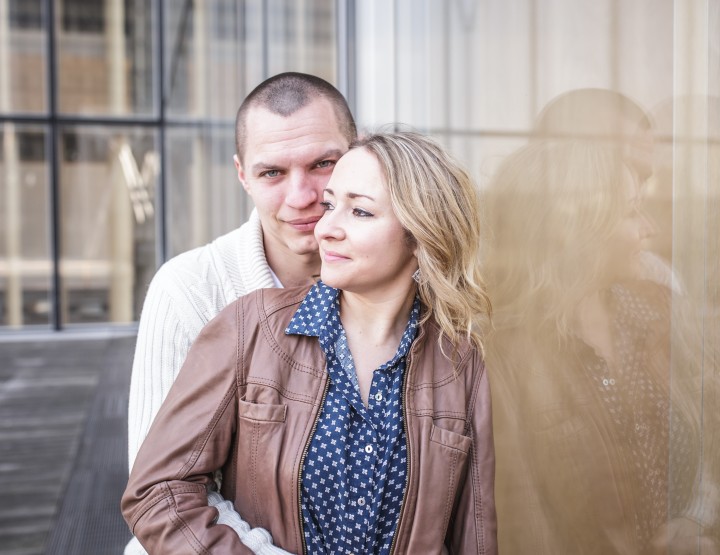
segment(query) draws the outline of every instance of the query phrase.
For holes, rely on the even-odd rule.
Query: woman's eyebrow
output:
[[[363,197],[361,198],[366,198],[372,201],[375,201],[375,198],[369,195],[365,194],[350,192],[349,191],[346,195],[348,198],[353,199]],[[325,188],[324,193],[335,196],[335,194],[333,190],[329,188]]]
[[[361,197],[366,198],[370,200],[375,201],[375,198],[371,196],[370,195],[357,193],[350,192],[346,194],[349,198],[353,199]]]

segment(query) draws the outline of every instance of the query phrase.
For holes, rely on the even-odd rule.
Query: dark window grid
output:
[[[18,156],[21,162],[44,162],[46,159],[46,136],[44,132],[18,132]]]
[[[17,138],[18,157],[21,162],[42,162],[46,161],[46,134],[41,131],[17,131]],[[4,161],[4,146],[5,137],[4,132],[0,132],[0,161]]]
[[[14,29],[31,30],[41,29],[43,25],[43,19],[44,15],[43,10],[42,0],[9,0],[8,11],[9,26]]]
[[[61,0],[61,25],[64,32],[100,34],[104,33],[106,25],[106,3],[113,0]],[[138,13],[147,11],[151,0],[124,0],[124,20],[123,25],[126,36],[133,36],[135,19]],[[17,2],[22,3],[28,0],[15,0]],[[32,0],[39,3],[41,0]]]
[[[62,28],[64,32],[81,33],[103,33],[105,29],[105,2],[94,0],[89,2],[85,0],[62,0]],[[27,30],[42,29],[45,21],[45,13],[43,9],[43,0],[8,0],[8,19],[11,28]],[[133,32],[133,18],[135,13],[147,6],[148,0],[125,0],[125,17],[124,26],[126,35],[130,36]]]
[[[105,1],[69,0],[63,0],[61,4],[61,21],[63,31],[67,32],[90,33],[103,33],[105,29]]]
[[[72,130],[61,132],[61,141],[63,157],[63,161],[67,163],[79,163],[83,162],[96,163],[108,163],[111,153],[113,136],[81,131]],[[133,155],[137,161],[142,161],[147,153],[157,149],[154,132],[138,137],[130,135],[126,135]]]
[[[104,163],[108,161],[109,147],[109,141],[107,137],[96,135],[90,135],[73,132],[63,132],[61,135],[61,140],[63,161],[71,163],[87,162],[94,163]]]

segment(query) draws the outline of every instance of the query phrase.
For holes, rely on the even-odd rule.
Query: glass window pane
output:
[[[332,0],[299,0],[295,2],[289,2],[282,0],[267,0],[268,63],[269,75],[287,71],[298,71],[317,75],[332,83],[336,83],[336,2]]]
[[[168,116],[180,118],[208,117],[214,120],[234,118],[237,108],[245,95],[266,76],[286,71],[300,71],[316,74],[334,83],[336,77],[335,36],[335,4],[334,0],[272,1],[197,0],[193,2],[166,2],[164,28],[166,60],[165,75]]]
[[[66,113],[122,116],[152,114],[156,109],[155,50],[154,45],[152,0],[100,0],[93,2],[78,0],[63,0],[56,3],[58,99],[59,110]]]
[[[34,113],[47,111],[46,56],[47,43],[44,28],[44,13],[42,0],[5,0],[0,3],[0,113],[17,112]]]
[[[166,1],[165,8],[164,32],[166,57],[165,80],[168,116],[180,118],[192,118],[205,117],[215,120],[233,120],[239,104],[251,87],[262,80],[263,63],[262,46],[262,17],[261,0],[242,1],[228,0],[197,0],[193,2]]]
[[[234,146],[234,134],[232,125],[206,130],[195,128],[172,128],[168,130],[166,142],[167,156],[167,193],[168,257],[201,245],[237,227],[245,221],[251,209],[251,202],[240,184],[233,164]]]
[[[17,326],[49,325],[51,318],[51,265],[49,235],[50,210],[49,206],[48,167],[45,148],[47,136],[46,128],[38,126],[18,125],[7,123],[0,126],[0,218],[0,326]]]
[[[432,133],[468,166],[483,191],[484,267],[494,310],[494,329],[485,342],[492,389],[496,450],[496,495],[500,553],[626,553],[704,551],[720,544],[720,459],[718,453],[720,346],[720,245],[718,136],[720,127],[719,13],[716,4],[655,0],[625,2],[564,0],[491,2],[427,0],[396,0],[391,10],[381,0],[356,1],[359,127],[398,121]],[[285,37],[281,18],[272,35]]]
[[[101,322],[126,323],[137,320],[148,283],[156,268],[155,239],[155,194],[159,165],[155,133],[144,129],[116,128],[109,130],[83,126],[62,127],[59,137],[60,175],[60,226],[61,246],[60,257],[62,322],[68,324]]]

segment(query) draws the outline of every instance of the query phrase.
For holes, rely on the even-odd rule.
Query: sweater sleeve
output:
[[[163,266],[152,281],[146,297],[141,315],[130,383],[128,410],[128,460],[130,469],[157,413],[176,377],[193,341],[186,324],[177,311],[177,301],[169,292],[175,285],[165,277],[167,270]]]

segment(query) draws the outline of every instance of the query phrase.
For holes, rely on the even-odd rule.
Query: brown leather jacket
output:
[[[195,342],[136,459],[122,502],[123,517],[149,553],[250,553],[230,527],[213,524],[218,512],[207,504],[206,489],[214,486],[214,471],[222,469],[222,496],[233,501],[238,512],[252,525],[269,529],[277,546],[294,553],[305,553],[300,502],[301,467],[329,383],[324,356],[316,338],[285,335],[284,331],[308,289],[258,290],[231,304],[203,329]],[[455,368],[437,346],[438,327],[430,323],[422,326],[408,356],[403,398],[408,452],[407,485],[392,551],[396,554],[493,554],[497,553],[494,493],[494,456],[489,385],[480,352],[466,345],[460,347]],[[445,352],[452,353],[452,346],[444,345]]]

